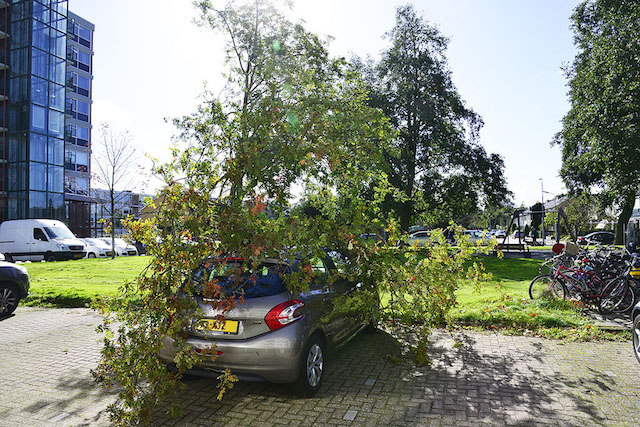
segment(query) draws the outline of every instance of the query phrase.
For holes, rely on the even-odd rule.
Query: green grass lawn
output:
[[[609,334],[595,328],[592,321],[584,315],[583,311],[570,301],[549,301],[531,300],[528,293],[529,284],[534,277],[539,274],[540,260],[506,257],[501,259],[488,256],[473,259],[482,262],[488,272],[493,274],[492,282],[483,285],[478,292],[471,283],[464,283],[456,293],[458,304],[450,313],[450,319],[454,324],[467,325],[484,328],[499,328],[515,333],[529,333],[546,337],[576,339],[593,339],[597,338],[618,339],[628,339],[628,333]]]
[[[149,258],[144,256],[136,257],[118,257],[114,259],[84,259],[72,261],[24,263],[29,273],[31,282],[30,295],[25,302],[25,305],[64,307],[85,307],[93,300],[102,296],[112,296],[116,294],[119,286],[127,281],[132,281],[148,264]]]
[[[528,296],[529,282],[537,275],[541,260],[506,257],[501,259],[490,256],[478,256],[472,261],[480,261],[493,276],[491,282],[484,284],[479,291],[470,283],[463,283],[456,293],[459,305],[450,311],[450,320],[453,325],[486,329],[498,328],[511,333],[527,333],[547,337],[577,339],[590,339],[602,338],[615,339],[628,339],[628,334],[606,334],[594,327],[592,322],[573,303],[566,301],[553,302],[533,301]],[[55,307],[86,307],[94,300],[103,296],[113,296],[117,294],[119,286],[125,282],[132,281],[149,264],[149,257],[119,257],[115,259],[85,259],[76,261],[25,263],[31,278],[30,294],[24,305]]]

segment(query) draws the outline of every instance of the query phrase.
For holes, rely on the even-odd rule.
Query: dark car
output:
[[[633,309],[631,318],[633,319],[632,328],[632,343],[635,357],[640,363],[640,301]]]
[[[372,322],[364,307],[371,289],[361,283],[347,281],[340,273],[348,260],[338,252],[328,252],[326,257],[313,259],[311,263],[312,281],[307,291],[293,293],[286,288],[284,276],[306,269],[296,267],[296,262],[289,263],[281,260],[267,259],[256,265],[243,265],[244,260],[230,258],[215,266],[201,269],[192,282],[199,307],[204,315],[198,325],[192,322],[187,341],[199,353],[210,351],[215,343],[216,360],[201,362],[187,373],[218,376],[220,372],[229,369],[242,380],[267,381],[278,383],[291,383],[297,395],[310,396],[320,388],[326,366],[325,352],[341,346]],[[244,302],[229,311],[222,325],[218,319],[219,313],[206,301],[204,285],[214,283],[223,289],[227,296],[231,293],[243,296]],[[171,367],[177,354],[173,339],[165,336],[163,340],[166,348],[159,353],[159,358]]]
[[[0,264],[0,317],[8,316],[14,312],[18,305],[19,301],[27,296],[29,290],[30,282],[28,273],[25,267],[4,261],[4,256],[0,255],[1,259]]]
[[[600,232],[594,232],[577,238],[577,242],[579,245],[598,244],[608,245],[613,244],[615,237],[614,233],[605,231]]]

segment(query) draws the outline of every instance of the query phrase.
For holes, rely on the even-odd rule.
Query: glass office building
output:
[[[0,183],[0,219],[49,218],[70,222],[70,203],[86,204],[88,229],[88,192],[89,186],[91,75],[93,25],[68,12],[68,0],[15,0],[8,2],[0,0],[0,26],[2,41],[0,48],[0,78],[0,87],[4,88],[0,108],[0,148],[2,164]],[[85,160],[84,168],[66,163],[69,157],[64,145],[78,147],[78,136],[87,143],[78,150],[71,149],[76,159]],[[65,192],[72,199],[75,195],[67,184],[72,176],[78,183],[75,188],[85,188],[84,200],[65,200]],[[83,29],[79,29],[78,20]]]

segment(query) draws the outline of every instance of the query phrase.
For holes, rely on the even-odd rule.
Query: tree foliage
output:
[[[400,216],[403,230],[407,230],[411,222],[420,219],[432,225],[446,225],[450,220],[461,221],[467,215],[476,212],[483,201],[494,204],[509,195],[503,175],[504,164],[501,157],[495,154],[488,154],[478,142],[478,134],[483,123],[481,117],[465,105],[452,81],[445,54],[448,41],[435,27],[424,20],[410,4],[396,9],[396,26],[385,35],[390,45],[383,53],[380,63],[360,62],[360,68],[367,78],[371,91],[371,105],[381,109],[390,119],[392,127],[397,131],[397,137],[383,149],[384,159],[383,167],[388,173],[390,182],[403,197],[390,200],[390,208]]]
[[[154,220],[130,223],[133,238],[147,244],[150,264],[136,282],[124,285],[120,298],[102,301],[98,307],[107,315],[102,330],[106,335],[96,379],[119,389],[119,399],[109,408],[115,423],[149,422],[157,403],[171,397],[181,386],[181,374],[205,358],[186,343],[186,329],[202,315],[194,303],[192,277],[196,270],[231,255],[245,259],[250,266],[265,257],[287,259],[296,256],[305,267],[327,248],[339,250],[351,260],[342,274],[377,290],[360,310],[379,313],[382,293],[393,295],[393,305],[381,311],[410,311],[419,331],[426,334],[431,324],[444,318],[448,309],[456,304],[454,291],[466,273],[463,265],[475,249],[464,240],[455,252],[446,243],[423,254],[415,248],[401,249],[393,246],[400,238],[397,222],[381,213],[382,202],[394,192],[380,166],[384,148],[395,136],[385,115],[368,105],[367,87],[346,61],[329,57],[325,41],[288,20],[267,1],[256,0],[246,3],[230,3],[223,9],[215,9],[209,1],[196,1],[202,23],[227,37],[228,86],[219,99],[207,92],[196,112],[173,121],[179,132],[172,161],[155,169],[167,184],[158,194]],[[232,308],[242,304],[244,300],[223,293],[213,281],[203,284],[212,306],[223,316]],[[175,337],[179,350],[174,362],[177,372],[169,372],[157,358],[164,335]],[[311,267],[289,276],[287,284],[292,293],[306,289],[311,279]],[[386,232],[390,243],[371,245],[358,239],[359,234],[374,226]],[[294,185],[303,187],[305,204],[291,208],[289,204]],[[235,378],[229,371],[220,376],[220,397],[233,385]],[[469,274],[476,281],[484,277],[481,268],[474,265]]]
[[[616,242],[621,243],[624,228],[631,214],[637,190],[640,184],[640,81],[640,31],[640,5],[637,1],[621,0],[590,0],[582,3],[576,8],[572,17],[575,44],[579,51],[573,62],[566,70],[569,81],[569,97],[572,107],[563,120],[563,129],[555,136],[554,143],[562,146],[563,165],[560,173],[569,189],[590,189],[593,185],[600,189],[601,203],[618,206],[620,212],[616,229]]]
[[[557,206],[562,209],[565,216],[557,223],[559,234],[569,234],[575,243],[577,236],[583,235],[591,229],[590,225],[597,217],[596,203],[593,195],[585,192],[581,194],[567,197]],[[555,228],[558,217],[557,212],[547,214],[545,222],[548,228]]]

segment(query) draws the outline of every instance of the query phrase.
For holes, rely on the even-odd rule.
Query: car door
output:
[[[46,251],[50,249],[50,245],[49,240],[44,231],[44,230],[38,227],[33,227],[32,235],[30,237],[32,238],[30,244],[30,261],[40,261],[44,259]]]
[[[349,268],[349,260],[345,255],[337,251],[328,251],[329,258],[325,261],[329,269],[330,279],[333,284],[335,293],[334,302],[334,310],[344,318],[339,336],[341,341],[349,338],[367,322],[368,308],[372,302],[370,294],[367,287],[362,283],[350,280],[346,275],[346,269]]]
[[[313,274],[312,284],[310,286],[310,292],[321,295],[322,305],[321,310],[320,321],[324,325],[329,341],[333,346],[338,345],[345,339],[351,327],[351,319],[349,318],[348,307],[345,306],[345,287],[332,273],[327,259],[318,258],[311,258],[311,267]]]

